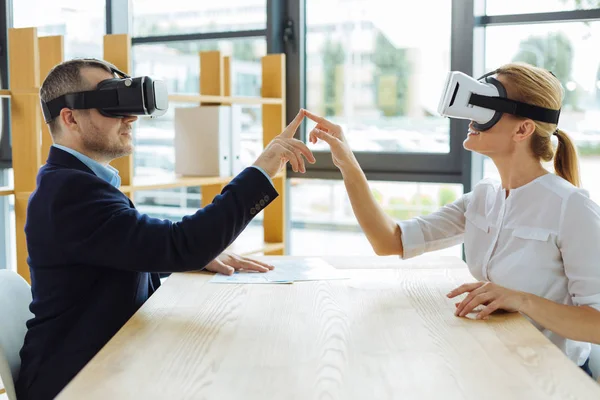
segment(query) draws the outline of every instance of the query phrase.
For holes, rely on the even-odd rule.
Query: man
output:
[[[21,353],[22,364],[16,387],[19,399],[49,399],[55,397],[160,286],[159,274],[203,269],[228,274],[240,268],[264,272],[273,267],[257,261],[222,253],[244,229],[257,212],[257,204],[266,206],[278,196],[270,179],[290,161],[294,170],[305,171],[303,156],[313,164],[314,158],[307,147],[293,137],[303,117],[302,111],[285,130],[269,144],[253,165],[240,173],[211,204],[177,223],[157,219],[138,213],[133,204],[119,189],[120,180],[117,171],[108,164],[111,160],[132,153],[132,125],[137,116],[109,117],[94,109],[74,109],[59,106],[57,118],[48,122],[54,142],[45,165],[39,170],[36,189],[30,198],[25,229],[28,247],[33,299],[30,308],[35,317],[27,323],[28,330]],[[41,101],[45,104],[68,93],[94,90],[100,82],[115,78],[112,65],[99,60],[71,60],[56,66],[45,79],[40,90]]]

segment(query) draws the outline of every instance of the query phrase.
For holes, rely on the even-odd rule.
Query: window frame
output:
[[[5,89],[9,88],[8,42],[8,29],[13,26],[12,3],[13,0],[0,0],[0,88]],[[2,122],[0,128],[0,170],[12,168],[12,153],[10,123],[11,125],[10,101],[7,99],[1,99]]]

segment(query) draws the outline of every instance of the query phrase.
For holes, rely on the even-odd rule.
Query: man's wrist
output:
[[[274,186],[273,180],[272,179],[270,175],[261,167],[255,164],[250,167],[252,167],[258,170],[268,179],[272,186]]]

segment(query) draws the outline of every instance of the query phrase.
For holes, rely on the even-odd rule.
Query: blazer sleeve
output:
[[[63,243],[69,259],[76,263],[141,272],[175,272],[199,270],[216,257],[230,245],[257,214],[278,196],[268,179],[259,171],[253,168],[246,168],[224,188],[220,195],[216,196],[212,203],[193,214],[184,217],[180,222],[158,219],[140,213],[130,205],[128,198],[115,188],[97,184],[97,180],[92,180],[82,173],[65,180],[52,205],[53,226],[57,229],[53,234]]]

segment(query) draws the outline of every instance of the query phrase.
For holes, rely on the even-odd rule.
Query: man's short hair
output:
[[[113,74],[110,68],[105,61],[94,59],[73,59],[61,63],[55,66],[49,73],[42,84],[40,90],[40,97],[42,101],[47,102],[66,94],[70,93],[95,89],[95,86],[86,81],[81,74],[81,69],[86,68],[99,68]],[[59,132],[58,118],[48,122],[50,132],[53,136]]]

